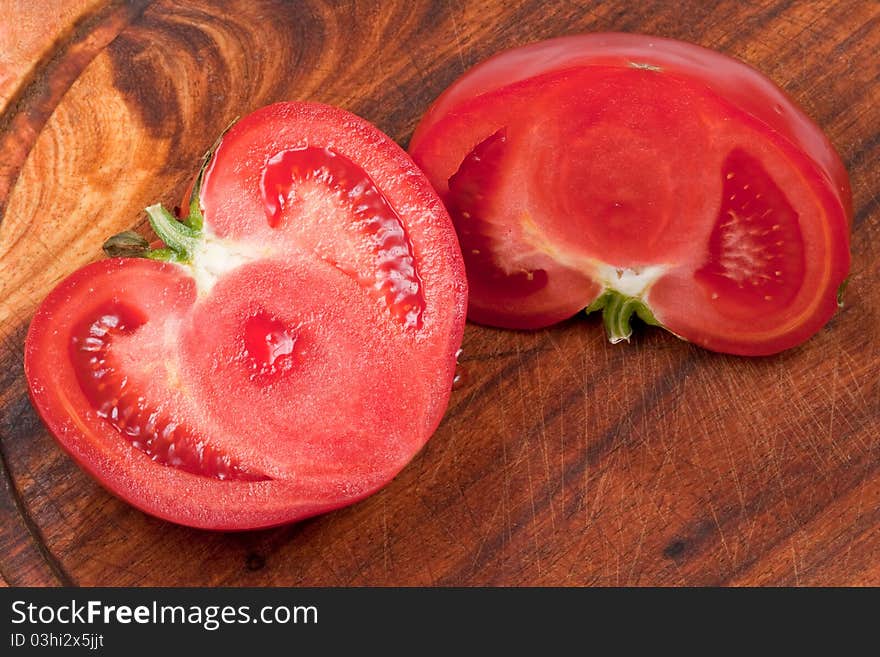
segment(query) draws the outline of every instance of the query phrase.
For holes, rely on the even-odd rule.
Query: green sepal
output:
[[[844,305],[844,300],[843,298],[850,281],[852,277],[847,276],[838,288],[837,293],[837,302],[838,308],[842,308]]]
[[[204,176],[214,151],[219,143],[219,139],[212,148],[205,154],[190,195],[188,216],[183,219],[184,224],[193,230],[202,231],[204,220],[200,202],[200,192]]]
[[[141,235],[134,231],[128,230],[117,234],[107,239],[104,243],[102,248],[107,256],[112,258],[119,257],[147,257],[150,250],[148,241]]]
[[[662,326],[656,319],[648,306],[639,298],[626,295],[614,290],[606,290],[592,303],[584,310],[588,314],[602,309],[603,321],[608,339],[612,343],[616,343],[629,340],[632,334],[631,319],[634,314],[647,324],[655,326]]]
[[[144,257],[155,260],[169,262],[185,262],[179,258],[179,253],[167,248],[162,248],[158,249],[151,249]]]
[[[133,231],[124,231],[104,241],[103,250],[108,257],[136,257],[171,262],[184,262],[180,253],[169,248],[151,249],[146,238]]]
[[[206,171],[216,151],[225,135],[238,119],[237,116],[223,131],[204,156],[190,196],[187,216],[181,221],[159,203],[146,208],[149,221],[156,234],[166,244],[163,248],[151,249],[148,241],[144,237],[133,231],[124,231],[107,239],[103,246],[105,253],[111,257],[142,257],[161,261],[187,263],[191,262],[195,250],[203,237],[204,218],[200,203],[200,191]]]
[[[205,173],[216,151],[225,135],[238,120],[239,117],[235,117],[226,127],[211,147],[206,152],[203,156],[201,165],[195,181],[190,195],[188,216],[184,218],[183,223],[190,228],[197,231],[202,231],[204,220],[200,202],[200,193]]]

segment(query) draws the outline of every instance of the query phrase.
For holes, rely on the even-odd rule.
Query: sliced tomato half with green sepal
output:
[[[610,340],[629,339],[633,314],[709,349],[743,355],[771,354],[799,344],[818,331],[832,316],[849,269],[850,189],[844,165],[824,134],[783,92],[757,71],[729,57],[690,44],[642,35],[595,34],[555,39],[504,52],[474,67],[448,89],[424,116],[411,141],[410,151],[447,204],[459,235],[470,286],[469,317],[477,322],[511,328],[540,328],[585,310],[602,311]]]
[[[198,175],[186,219],[180,222],[159,204],[146,210],[162,244],[155,248],[131,232],[109,239],[104,249],[114,257],[85,266],[60,283],[39,307],[26,338],[25,366],[33,404],[62,446],[109,490],[145,511],[178,523],[211,529],[246,529],[290,522],[357,501],[389,482],[416,454],[437,427],[448,400],[464,323],[467,282],[450,218],[426,179],[403,151],[372,125],[342,110],[317,104],[281,103],[257,111],[235,124],[222,138]]]

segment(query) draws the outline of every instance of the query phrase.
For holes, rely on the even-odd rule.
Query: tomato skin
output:
[[[76,270],[51,291],[35,313],[25,343],[25,372],[33,405],[62,448],[109,491],[149,514],[180,524],[215,530],[243,530],[289,523],[354,503],[386,485],[416,454],[438,426],[447,405],[463,330],[467,290],[461,258],[449,218],[426,179],[401,149],[369,123],[337,108],[305,103],[282,103],[246,116],[216,153],[202,187],[207,243],[222,253],[184,265],[142,258],[110,258]],[[249,210],[229,187],[217,183],[233,168],[250,181],[266,162],[243,159],[234,144],[258,145],[265,134],[274,135],[270,150],[328,144],[378,185],[377,190],[399,216],[400,228],[414,254],[406,263],[418,271],[424,306],[418,327],[399,321],[383,295],[377,295],[344,263],[329,262],[310,246],[321,238],[342,245],[333,255],[349,257],[360,267],[383,254],[370,247],[372,237],[349,228],[350,211],[342,204],[337,214],[322,215],[317,237],[297,223],[296,207],[284,216],[288,228],[273,233],[260,226],[231,238],[214,229],[220,206]],[[337,188],[313,185],[312,196],[330,201],[343,197]],[[252,216],[264,216],[260,205]]]
[[[154,299],[167,303],[171,290],[173,302],[165,308],[182,315],[192,302],[195,293],[191,278],[184,276],[176,265],[137,259],[109,259],[93,263],[74,272],[47,296],[32,320],[25,342],[25,370],[31,402],[46,426],[64,450],[85,470],[115,495],[147,513],[172,522],[211,530],[239,530],[274,526],[333,510],[365,498],[387,483],[388,472],[377,472],[370,476],[303,479],[299,482],[267,481],[249,482],[219,481],[155,463],[142,451],[135,449],[112,428],[97,419],[75,378],[65,354],[67,342],[59,339],[73,322],[69,314],[71,302],[88,303],[84,298],[98,293],[102,299],[113,299],[114,289],[95,284],[115,280],[118,289],[128,290],[117,282],[122,275],[134,286],[160,278]],[[391,465],[395,473],[406,464],[406,460]],[[93,298],[95,306],[101,300]]]
[[[551,325],[562,318],[548,307],[569,308],[568,316],[597,300],[603,288],[614,289],[614,278],[657,268],[661,272],[633,292],[659,323],[677,335],[712,350],[744,355],[767,355],[797,345],[821,328],[836,310],[836,291],[848,274],[852,204],[849,180],[840,158],[822,131],[774,83],[744,63],[695,45],[651,36],[612,33],[561,37],[502,52],[470,69],[436,100],[417,126],[408,148],[449,207],[462,241],[472,289],[468,316],[475,321],[510,328],[534,328]],[[773,267],[771,235],[758,242],[747,235],[778,230],[771,214],[765,226],[749,207],[721,203],[725,153],[742,145],[757,158],[741,197],[785,183],[774,212],[793,203],[798,222],[792,242],[807,266],[802,272],[790,256],[786,268]],[[538,269],[536,251],[553,261],[541,296],[490,291],[483,272]],[[501,131],[507,133],[508,153],[495,156],[497,172],[487,163],[474,175],[472,160],[486,138]],[[462,218],[462,190],[472,190],[476,180],[494,181],[484,186],[478,220]],[[482,266],[468,264],[468,232],[491,236],[478,246]],[[589,295],[561,281],[578,275],[592,277],[599,287]],[[738,227],[720,237],[721,212],[735,212]],[[710,277],[697,284],[697,271],[714,271],[720,290],[708,289]],[[765,277],[776,277],[786,285],[762,288]],[[716,276],[724,275],[745,289],[740,293]],[[706,253],[723,242],[728,256]]]
[[[442,93],[419,122],[409,144],[409,152],[416,153],[422,140],[440,120],[467,100],[545,73],[586,65],[626,65],[630,62],[653,64],[697,79],[744,111],[802,148],[818,165],[835,186],[848,215],[852,214],[851,188],[846,170],[838,154],[826,136],[787,94],[757,70],[740,61],[703,47],[667,38],[627,33],[594,33],[549,39],[499,53],[474,66]],[[442,183],[437,189],[444,191]]]

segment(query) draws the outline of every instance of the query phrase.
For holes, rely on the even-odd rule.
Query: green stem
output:
[[[125,231],[109,238],[103,245],[103,249],[109,257],[140,257],[163,261],[187,263],[191,261],[195,249],[202,239],[202,231],[194,229],[179,221],[169,211],[159,204],[146,208],[150,223],[155,233],[165,244],[164,248],[151,249],[148,241],[141,235],[133,231]]]
[[[164,261],[187,263],[191,261],[196,247],[202,239],[204,220],[200,202],[200,193],[204,177],[216,151],[225,135],[238,119],[236,117],[224,130],[204,156],[189,199],[189,209],[187,217],[180,221],[159,203],[145,208],[151,225],[156,234],[165,244],[165,248],[151,249],[147,240],[134,231],[125,231],[109,238],[103,245],[105,253],[111,257],[141,257]]]
[[[150,223],[157,236],[163,241],[168,249],[175,254],[174,260],[182,262],[189,262],[192,258],[193,253],[201,238],[201,231],[192,228],[177,220],[172,213],[159,204],[155,204],[146,208]]]
[[[639,298],[625,295],[614,290],[607,290],[584,310],[588,314],[595,311],[602,310],[603,314],[603,321],[608,339],[612,343],[616,343],[629,340],[632,334],[631,321],[633,315],[637,316],[648,325],[661,326],[654,316],[649,307]]]

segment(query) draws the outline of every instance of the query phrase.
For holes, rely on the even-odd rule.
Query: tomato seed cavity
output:
[[[307,181],[324,185],[335,192],[348,204],[363,233],[371,237],[376,258],[376,267],[372,281],[367,281],[384,301],[391,315],[407,327],[420,327],[425,304],[421,289],[422,284],[416,268],[412,247],[402,221],[368,175],[351,160],[329,148],[306,147],[282,151],[269,160],[261,176],[260,187],[268,224],[274,228],[281,227],[285,209],[295,191],[295,181]],[[363,279],[343,263],[332,263],[361,283]]]
[[[798,215],[785,196],[757,159],[737,148],[726,157],[722,170],[722,201],[719,214],[709,239],[707,262],[695,275],[706,286],[710,299],[748,307],[758,305],[782,307],[793,299],[801,285],[805,269],[803,240],[798,221]]]
[[[213,447],[188,428],[163,415],[149,404],[129,383],[128,377],[114,366],[112,355],[112,346],[115,338],[132,334],[147,322],[145,317],[135,309],[114,302],[99,309],[96,315],[81,322],[74,328],[69,346],[69,352],[80,387],[99,417],[106,419],[115,429],[135,447],[150,456],[155,462],[195,474],[225,480],[261,481],[269,478],[247,469],[227,454]]]
[[[497,291],[502,290],[511,296],[526,297],[546,287],[549,279],[545,270],[518,269],[511,271],[499,267],[493,259],[494,248],[493,235],[499,232],[498,227],[492,225],[493,212],[491,192],[499,186],[500,164],[504,157],[507,146],[506,128],[501,128],[478,144],[464,159],[456,173],[448,180],[449,192],[445,200],[459,236],[462,252],[469,278],[474,286],[485,281],[489,287]]]

